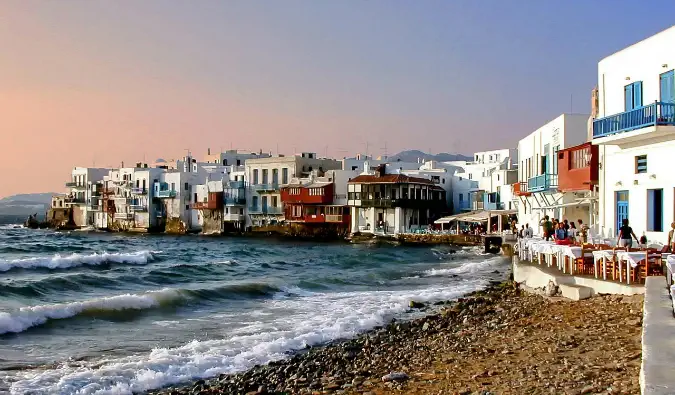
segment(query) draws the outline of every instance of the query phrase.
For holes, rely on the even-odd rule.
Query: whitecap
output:
[[[37,257],[8,260],[0,260],[0,273],[14,269],[35,269],[39,268],[56,269],[63,269],[85,265],[92,266],[101,265],[107,263],[132,264],[145,264],[156,259],[155,255],[160,251],[149,251],[146,250],[142,251],[127,253],[94,253],[90,255],[85,255],[76,253],[64,256],[57,254],[52,257]]]

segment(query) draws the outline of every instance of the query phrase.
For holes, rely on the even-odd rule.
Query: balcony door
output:
[[[624,219],[628,219],[629,215],[629,192],[624,190],[625,191],[616,191],[616,227],[615,231],[617,235]]]

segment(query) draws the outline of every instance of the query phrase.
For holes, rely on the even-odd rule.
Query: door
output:
[[[267,196],[263,196],[261,200],[262,202],[261,209],[262,207],[262,212],[265,213],[267,212],[268,203],[267,198],[268,198]]]
[[[629,191],[616,191],[616,223],[617,225],[615,231],[617,235],[624,219],[628,219],[629,211]]]

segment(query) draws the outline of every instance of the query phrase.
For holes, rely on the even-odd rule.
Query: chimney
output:
[[[211,155],[211,153],[210,148],[207,148],[207,155]]]

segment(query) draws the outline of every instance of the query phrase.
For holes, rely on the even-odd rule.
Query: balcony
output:
[[[228,197],[224,198],[224,204],[227,206],[241,206],[246,204],[246,200],[245,197]]]
[[[237,189],[241,189],[245,187],[245,185],[244,181],[230,181],[227,185],[228,188]]]
[[[161,190],[156,192],[156,197],[159,198],[175,198],[176,196],[176,191],[174,190]]]
[[[588,191],[593,190],[594,186],[599,184],[599,147],[589,142],[562,150],[558,151],[558,190],[562,192]]]
[[[458,209],[461,210],[469,210],[471,209],[469,201],[460,201],[458,205]]]
[[[195,209],[202,209],[215,210],[220,208],[218,202],[214,200],[213,201],[201,202],[196,202],[192,204],[192,208]]]
[[[517,196],[527,196],[531,195],[527,188],[527,182],[518,182],[513,184],[512,185],[512,193],[514,197]]]
[[[621,113],[598,119],[593,121],[593,140],[608,137],[617,137],[608,140],[606,142],[630,139],[644,138],[646,133],[650,135],[654,132],[656,137],[657,135],[675,132],[675,103],[670,103],[657,102]],[[657,129],[665,129],[660,131]]]
[[[131,204],[130,206],[132,210],[133,210],[136,212],[147,212],[148,210],[148,206],[144,204]]]
[[[504,210],[504,203],[500,202],[489,202],[484,204],[484,210]]]
[[[252,206],[248,208],[248,210],[250,214],[260,214],[279,215],[283,213],[281,207],[259,206]]]
[[[244,221],[246,217],[242,214],[236,213],[229,213],[223,215],[223,221],[230,222],[237,222]]]
[[[66,182],[65,185],[65,187],[70,188],[76,187],[78,186],[77,182]]]
[[[114,215],[114,219],[127,220],[133,219],[134,215],[133,213],[120,212],[116,212]]]
[[[360,206],[363,207],[390,208],[400,207],[407,208],[431,208],[433,209],[442,207],[446,205],[445,199],[441,200],[433,199],[407,199],[409,198],[395,199],[380,198],[378,199],[364,199],[360,200]]]
[[[543,174],[541,175],[529,178],[527,184],[527,188],[528,192],[540,192],[547,191],[553,189],[557,189],[558,183],[558,174]]]
[[[258,192],[271,191],[275,191],[279,189],[279,184],[277,183],[266,183],[264,184],[258,184],[253,186],[255,190],[260,191]]]
[[[143,195],[147,194],[148,190],[146,188],[142,188],[134,187],[135,188],[131,188],[131,193],[135,195]]]

